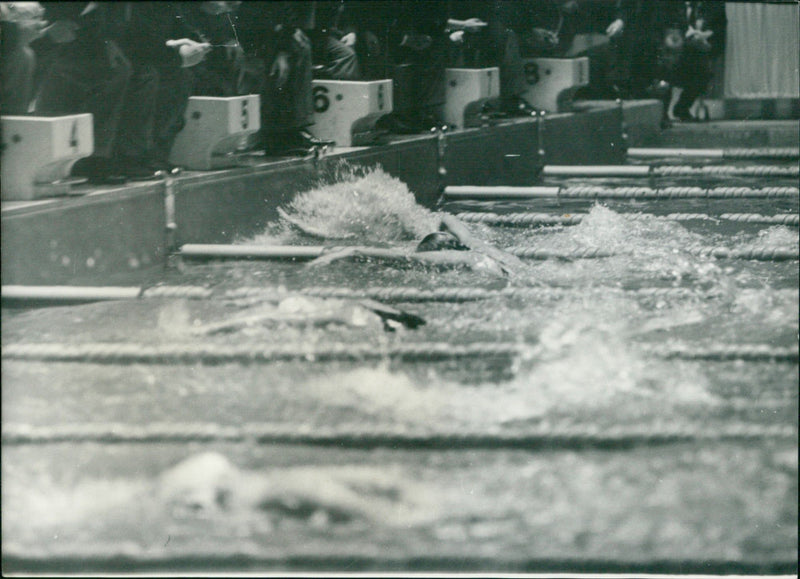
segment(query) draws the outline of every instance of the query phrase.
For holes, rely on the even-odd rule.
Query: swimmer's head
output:
[[[416,251],[421,252],[445,250],[456,250],[465,251],[470,249],[460,242],[456,236],[446,231],[439,231],[431,233],[424,237],[417,247]]]

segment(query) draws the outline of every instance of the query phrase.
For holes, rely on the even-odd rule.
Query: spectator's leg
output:
[[[119,159],[121,170],[135,178],[143,178],[151,176],[152,171],[146,170],[148,164],[146,160],[153,149],[154,139],[155,110],[159,83],[159,74],[155,66],[149,65],[134,66],[131,80],[122,109],[119,132],[120,137],[116,152]]]
[[[710,68],[709,61],[706,55],[687,49],[680,65],[681,72],[680,77],[683,90],[674,108],[674,113],[676,117],[686,120],[692,118],[689,110],[693,103],[703,92],[706,88],[710,80]]]
[[[413,91],[417,106],[411,111],[413,120],[422,122],[425,129],[429,123],[441,124],[442,108],[445,102],[445,71],[448,54],[448,38],[438,38],[433,41],[429,49],[415,55],[415,61],[413,83]]]
[[[153,148],[151,157],[156,169],[167,168],[169,155],[177,135],[183,128],[185,124],[185,114],[189,99],[192,95],[193,78],[191,69],[174,67],[161,67],[158,72],[159,78],[159,83],[154,113],[153,138]]]
[[[2,106],[2,113],[8,115],[21,115],[27,113],[33,97],[33,86],[36,63],[36,58],[32,49],[27,46],[21,46],[11,50],[2,52],[2,85],[0,95],[0,106]]]
[[[329,35],[326,35],[319,41],[324,43],[323,55],[321,64],[323,65],[317,76],[319,78],[339,80],[360,80],[361,74],[357,55],[354,49],[346,45],[339,40]]]
[[[70,48],[65,47],[62,53],[53,58],[49,67],[43,74],[35,105],[35,112],[45,114],[74,114],[86,112],[93,114],[94,136],[94,156],[110,160],[114,155],[115,148],[119,135],[121,114],[132,73],[130,65],[125,62],[119,62],[111,67],[103,57],[86,58]]]
[[[509,29],[505,31],[505,38],[498,39],[498,45],[503,47],[499,62],[500,74],[500,97],[502,110],[511,113],[515,113],[529,109],[531,105],[522,101],[522,95],[527,87],[524,65],[520,51],[519,40],[515,32]]]

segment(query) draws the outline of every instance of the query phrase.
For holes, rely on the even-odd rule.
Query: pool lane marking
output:
[[[501,429],[499,425],[481,429],[463,427],[447,429],[438,424],[400,424],[369,428],[361,423],[339,424],[335,426],[275,423],[255,423],[233,426],[214,423],[170,423],[141,424],[105,423],[47,426],[20,424],[5,424],[2,433],[2,445],[26,445],[71,442],[132,443],[179,442],[246,442],[262,444],[301,444],[346,446],[360,448],[372,447],[453,448],[505,448],[509,449],[544,446],[573,447],[600,447],[612,445],[657,444],[694,441],[727,440],[788,439],[797,438],[797,426],[789,424],[724,424],[709,426],[671,424],[645,425],[615,425],[527,423],[524,430]]]
[[[800,149],[795,147],[749,148],[677,148],[659,147],[657,148],[631,148],[627,149],[627,155],[632,158],[679,157],[723,159],[796,159],[800,156]]]
[[[566,226],[580,224],[587,214],[556,215],[547,213],[536,213],[516,212],[500,214],[489,212],[461,212],[455,214],[458,218],[467,223],[480,223],[496,226],[515,226],[519,227],[534,226],[562,225]],[[747,213],[738,214],[728,213],[716,215],[693,213],[675,213],[664,215],[659,215],[648,213],[626,213],[621,215],[626,219],[655,219],[679,221],[705,220],[718,221],[731,221],[758,224],[800,225],[800,215],[792,214],[766,215]]]
[[[245,260],[296,259],[300,260],[311,259],[322,255],[326,248],[316,247],[311,249],[307,246],[279,246],[189,244],[182,246],[179,256],[191,259],[238,259]],[[686,253],[703,257],[713,257],[719,259],[739,259],[761,261],[785,261],[798,259],[798,250],[790,247],[759,249],[730,249],[722,247],[712,247]],[[503,250],[518,257],[537,260],[558,259],[570,260],[575,259],[592,259],[612,257],[619,255],[600,248],[579,248],[570,250],[556,251],[531,247],[511,247]],[[381,248],[358,247],[359,257],[370,258],[383,258],[387,250]]]
[[[589,288],[533,287],[508,287],[500,289],[491,289],[467,287],[443,287],[424,289],[410,286],[351,288],[332,286],[309,286],[288,291],[285,287],[255,286],[221,290],[197,286],[166,285],[147,287],[130,287],[118,292],[106,292],[104,287],[42,286],[6,285],[2,287],[3,305],[32,307],[43,304],[75,304],[88,302],[170,298],[181,299],[241,299],[250,298],[268,301],[277,301],[296,294],[325,298],[352,299],[372,299],[380,301],[409,302],[433,302],[456,303],[499,298],[545,299],[562,298],[576,292],[597,291],[604,295],[614,294],[649,298],[686,298],[713,299],[726,295],[721,291],[697,291],[691,288],[655,287],[624,289],[613,287],[594,286]]]
[[[666,187],[662,188],[634,187],[574,186],[570,187],[538,186],[449,186],[444,189],[444,197],[450,199],[530,199],[543,198],[624,199],[641,198],[656,199],[695,198],[791,198],[800,196],[800,187],[765,187],[761,188],[739,187],[717,187],[711,188],[689,187]]]
[[[764,165],[760,166],[746,166],[742,167],[722,165],[699,166],[675,165],[545,165],[542,171],[542,176],[561,177],[624,177],[679,176],[725,176],[796,177],[800,175],[800,167],[795,166],[789,167]]]
[[[105,364],[231,364],[257,364],[284,361],[322,362],[396,359],[407,362],[432,362],[467,359],[492,358],[515,358],[533,350],[534,344],[526,345],[515,342],[475,342],[467,344],[455,344],[443,342],[398,343],[382,348],[372,343],[294,344],[288,343],[253,345],[249,344],[233,345],[216,342],[201,343],[187,342],[161,344],[88,342],[74,344],[52,343],[27,343],[5,344],[2,349],[2,360],[69,362]],[[661,358],[700,361],[760,361],[797,363],[800,356],[796,347],[777,347],[767,344],[725,344],[705,345],[683,344],[643,344],[639,346],[643,354]]]

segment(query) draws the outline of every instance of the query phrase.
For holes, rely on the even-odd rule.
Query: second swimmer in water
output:
[[[524,263],[517,257],[501,250],[473,236],[462,222],[451,215],[442,215],[439,230],[424,237],[414,252],[385,248],[353,246],[332,248],[322,256],[310,262],[309,266],[324,265],[340,259],[364,257],[368,258],[421,263],[436,266],[467,267],[473,270],[500,276],[514,276],[525,268]]]

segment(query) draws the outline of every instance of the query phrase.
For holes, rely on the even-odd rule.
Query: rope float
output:
[[[797,249],[789,248],[751,249],[705,248],[691,253],[700,257],[712,257],[718,259],[739,259],[757,261],[787,261],[798,260],[800,256]],[[560,252],[527,247],[519,248],[513,247],[506,249],[507,252],[520,258],[537,260],[560,259],[566,260],[577,259],[592,259],[613,257],[617,254],[594,248],[586,248]]]
[[[128,343],[101,343],[67,344],[50,343],[34,344],[15,344],[4,346],[2,353],[3,359],[110,364],[132,364],[136,363],[157,364],[226,364],[235,363],[246,364],[296,360],[325,362],[330,361],[360,361],[390,358],[405,361],[437,361],[473,358],[509,357],[518,354],[518,346],[514,344],[490,343],[476,343],[468,345],[455,345],[442,342],[426,343],[400,344],[383,349],[373,344],[334,344],[319,346],[304,344],[272,344],[264,346],[184,343],[151,345]]]
[[[180,256],[194,259],[239,259],[243,260],[286,259],[296,259],[303,260],[324,255],[324,248],[320,247],[311,252],[307,246],[259,246],[237,245],[211,245],[189,244],[182,247]],[[761,261],[782,261],[798,259],[798,253],[796,249],[785,248],[765,249],[730,250],[725,248],[707,248],[696,253],[702,256],[712,256],[717,258],[746,259]],[[511,248],[505,250],[518,257],[538,260],[555,259],[590,259],[611,257],[617,254],[596,248],[586,248],[563,251],[554,251],[535,248]],[[372,257],[379,259],[385,257],[386,250],[378,248],[359,247],[359,255],[368,258]]]
[[[722,165],[701,166],[673,165],[652,166],[648,165],[545,165],[542,171],[542,176],[563,177],[639,177],[662,176],[738,176],[761,177],[796,177],[800,175],[800,167],[793,166],[789,167],[764,165],[760,166],[746,166],[742,167]]]
[[[104,287],[38,286],[10,286],[2,286],[2,297],[4,305],[19,303],[30,305],[40,302],[70,304],[95,301],[172,298],[177,299],[227,299],[260,298],[264,300],[279,300],[293,293],[324,298],[353,299],[370,299],[386,302],[440,302],[457,303],[496,298],[546,299],[568,295],[572,291],[565,288],[509,287],[497,290],[480,288],[443,287],[428,289],[404,286],[394,287],[371,287],[360,289],[337,287],[306,287],[295,290],[270,286],[244,287],[222,291],[196,286],[156,286],[148,288],[128,287],[121,291],[106,292]],[[644,297],[674,298],[695,297],[706,299],[717,296],[718,292],[698,292],[689,288],[641,288],[625,290],[617,288],[598,287],[604,294],[615,293]]]
[[[478,342],[466,345],[459,345],[442,342],[399,343],[383,348],[367,343],[317,345],[299,344],[239,345],[183,343],[162,344],[104,343],[64,344],[56,343],[27,343],[4,345],[1,357],[6,360],[94,363],[101,364],[228,364],[232,363],[249,364],[299,360],[317,362],[380,360],[388,358],[409,362],[432,362],[464,359],[507,358],[522,354],[526,348],[518,343]],[[700,346],[682,345],[649,345],[641,345],[643,353],[660,358],[715,361],[764,361],[797,363],[799,355],[797,348],[783,348],[760,344]]]
[[[455,215],[461,220],[468,223],[481,223],[493,226],[505,226],[516,227],[561,225],[566,226],[580,224],[586,215],[564,215],[560,216],[544,213],[519,213],[499,214],[487,212],[463,212]],[[716,216],[705,214],[675,213],[662,216],[658,215],[637,213],[637,214],[624,214],[625,219],[656,219],[680,221],[703,220],[721,220],[759,224],[784,225],[800,225],[800,216],[795,214],[764,215],[756,214],[737,214],[727,213]]]
[[[628,148],[627,156],[634,158],[673,157],[708,158],[729,159],[797,159],[800,155],[800,149],[796,147],[777,147],[773,148]]]
[[[797,437],[797,428],[791,425],[734,424],[710,427],[662,424],[656,426],[617,425],[613,426],[532,424],[527,426],[524,432],[502,431],[496,428],[491,431],[445,431],[426,424],[394,425],[368,430],[361,424],[326,426],[306,424],[274,424],[254,423],[241,426],[229,426],[212,423],[156,423],[144,425],[100,424],[36,426],[20,424],[5,424],[2,433],[2,445],[24,445],[72,442],[127,443],[245,442],[263,444],[308,444],[356,447],[373,447],[377,446],[429,448],[472,447],[517,448],[551,445],[570,447],[641,444],[662,444],[667,442],[774,439]]]
[[[309,287],[301,289],[299,293],[318,297],[348,299],[372,299],[384,302],[402,302],[406,303],[431,302],[458,303],[497,298],[514,298],[529,299],[561,297],[568,295],[571,291],[563,288],[516,288],[512,287],[495,290],[480,288],[469,288],[447,287],[426,290],[413,287],[377,287],[361,289],[355,289],[331,287]],[[595,288],[605,295],[616,293],[634,295],[638,297],[674,298],[697,297],[707,300],[720,294],[712,292],[697,292],[689,288],[644,288],[629,290],[623,290],[616,288]],[[251,297],[273,297],[279,294],[277,289],[251,287],[232,290],[224,295],[231,299]]]
[[[549,198],[602,199],[665,199],[688,198],[720,199],[725,198],[785,198],[798,197],[800,193],[799,187],[766,187],[762,188],[732,187],[703,188],[697,187],[669,187],[661,188],[639,187],[615,187],[581,186],[565,187],[543,186],[520,187],[512,186],[447,186],[444,191],[444,196],[450,199],[526,199]]]

